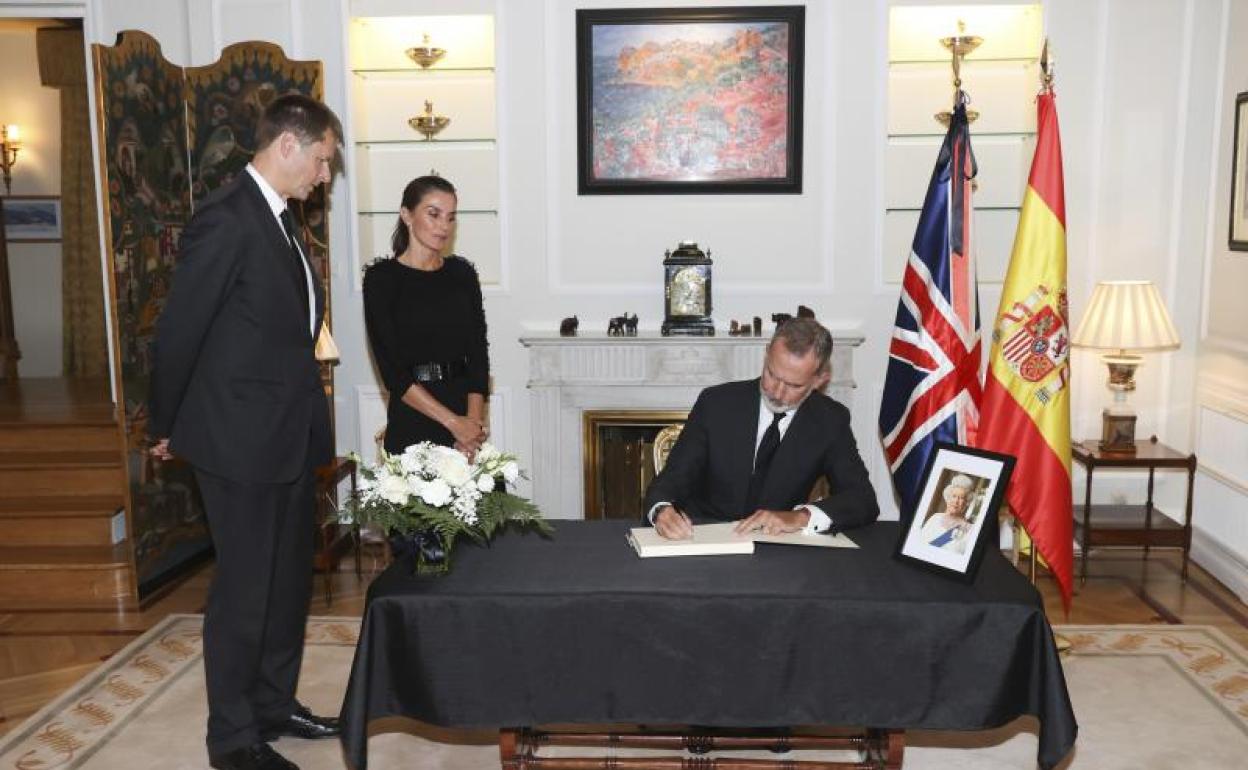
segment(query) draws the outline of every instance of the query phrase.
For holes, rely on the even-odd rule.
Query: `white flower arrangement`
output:
[[[550,528],[531,502],[508,491],[522,475],[516,458],[487,443],[483,444],[471,462],[459,450],[426,442],[408,446],[401,454],[391,455],[382,451],[376,463],[364,463],[358,455],[352,455],[360,469],[357,493],[339,513],[339,521],[345,524],[373,525],[386,532],[437,538],[448,553],[456,537],[463,534],[479,541],[487,540],[500,526],[510,521],[532,526],[547,534]]]

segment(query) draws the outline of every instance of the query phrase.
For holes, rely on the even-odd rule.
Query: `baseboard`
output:
[[[1221,543],[1206,533],[1193,528],[1190,554],[1192,561],[1215,577],[1242,600],[1248,604],[1248,563],[1239,555],[1229,550]]]

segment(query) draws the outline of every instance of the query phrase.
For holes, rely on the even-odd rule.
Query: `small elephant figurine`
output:
[[[637,334],[638,318],[636,314],[630,315],[626,313],[622,316],[623,322],[623,332],[624,336],[635,337]]]
[[[578,317],[574,315],[570,317],[565,318],[561,321],[559,330],[560,336],[567,337],[572,337],[577,336],[579,321]]]
[[[624,322],[625,320],[623,316],[609,318],[607,332],[608,336],[624,336]]]
[[[787,313],[772,313],[771,318],[772,322],[776,325],[777,329],[790,320],[792,320],[793,316]]]

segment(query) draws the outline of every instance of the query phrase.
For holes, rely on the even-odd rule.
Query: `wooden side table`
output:
[[[349,476],[353,496],[357,489],[357,470],[355,461],[348,457],[339,456],[316,469],[316,491],[318,522],[315,545],[314,570],[324,573],[324,590],[327,604],[332,604],[332,572],[336,570],[344,551],[349,545],[354,544],[355,554],[355,567],[358,579],[361,574],[359,540],[352,527],[343,526],[337,521],[338,499],[337,491],[339,483]]]
[[[1182,580],[1186,582],[1191,538],[1192,497],[1197,460],[1195,454],[1183,454],[1161,443],[1153,436],[1147,441],[1138,443],[1134,453],[1110,452],[1101,450],[1096,439],[1073,443],[1072,458],[1086,469],[1085,500],[1083,506],[1075,506],[1075,531],[1082,548],[1080,583],[1086,583],[1088,552],[1094,546],[1143,546],[1145,559],[1152,547],[1182,548]],[[1147,499],[1142,509],[1137,505],[1091,505],[1093,473],[1097,468],[1116,469],[1148,469]],[[1181,525],[1164,516],[1154,523],[1153,518],[1154,473],[1159,469],[1187,469],[1188,483],[1184,519]]]

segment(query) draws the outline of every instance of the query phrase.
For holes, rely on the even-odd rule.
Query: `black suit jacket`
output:
[[[292,258],[287,238],[251,174],[242,170],[233,182],[214,192],[200,205],[182,235],[172,288],[157,325],[149,399],[149,436],[170,438],[170,450],[200,469],[234,480],[256,482],[289,482],[296,478],[309,460],[318,466],[332,457],[328,410],[299,286],[305,279]],[[324,310],[323,292],[314,276],[315,328],[319,330]]]
[[[652,482],[646,494],[645,513],[659,502],[670,502],[694,518],[734,520],[753,512],[745,510],[756,445],[760,396],[759,379],[726,383],[702,391],[664,468]],[[828,515],[836,532],[869,523],[878,518],[878,504],[850,427],[849,410],[826,395],[815,391],[799,406],[777,450],[760,498],[760,507],[772,510],[789,510],[805,502],[819,475],[828,478],[829,496],[812,502]]]

